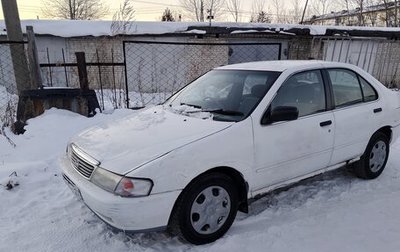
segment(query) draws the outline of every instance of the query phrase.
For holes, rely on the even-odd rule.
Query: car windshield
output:
[[[171,98],[168,106],[173,107],[185,105],[195,108],[200,112],[209,112],[213,114],[213,119],[223,121],[240,121],[247,117],[255,108],[268,91],[281,72],[263,71],[233,70],[213,70],[199,78],[187,86],[180,92]]]

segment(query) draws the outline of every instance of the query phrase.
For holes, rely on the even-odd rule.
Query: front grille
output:
[[[91,174],[92,174],[95,167],[87,162],[74,152],[74,151],[71,147],[71,151],[70,158],[72,166],[74,167],[76,171],[86,178],[90,178]]]

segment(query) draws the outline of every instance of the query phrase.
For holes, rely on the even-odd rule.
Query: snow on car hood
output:
[[[89,155],[101,162],[101,167],[116,173],[124,174],[141,165],[157,158],[173,150],[227,128],[234,122],[226,122],[214,121],[209,118],[207,119],[187,116],[180,113],[158,106],[137,113],[117,121],[105,123],[101,125],[90,128],[72,139],[72,142]]]

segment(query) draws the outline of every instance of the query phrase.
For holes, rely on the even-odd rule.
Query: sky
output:
[[[179,12],[181,8],[180,5],[179,0],[134,0],[135,8],[135,19],[138,21],[154,21],[159,20],[162,14],[166,7],[169,7],[171,10]],[[17,0],[21,20],[22,19],[38,19],[36,18],[44,19],[46,18],[43,14],[41,10],[43,5],[43,0]],[[124,0],[104,0],[107,5],[109,6],[111,14],[103,19],[112,19],[112,14],[116,12],[119,8],[119,6]],[[250,14],[251,5],[249,0],[242,1],[244,6],[242,10],[244,15],[243,19],[248,21]],[[0,19],[3,19],[3,12],[1,9],[0,15]]]

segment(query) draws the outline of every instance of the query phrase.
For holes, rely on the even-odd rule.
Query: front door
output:
[[[279,89],[268,110],[273,111],[275,107],[284,106],[293,106],[298,108],[299,112],[299,116],[298,120],[278,122],[265,125],[260,124],[260,118],[253,118],[255,153],[255,167],[257,182],[256,190],[305,175],[326,167],[329,163],[333,149],[334,139],[334,119],[332,111],[327,111],[325,87],[320,69],[298,73],[293,75],[286,80]]]

